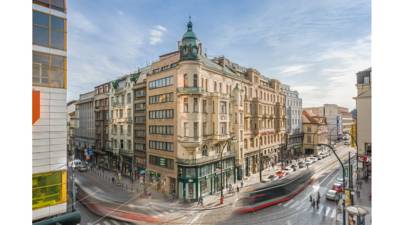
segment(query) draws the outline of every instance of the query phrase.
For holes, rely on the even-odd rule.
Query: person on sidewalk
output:
[[[314,212],[315,209],[315,200],[313,198],[311,205],[313,209]]]
[[[238,194],[239,192],[239,186],[236,186],[237,192]]]
[[[310,193],[309,200],[311,203],[313,200],[312,195]]]
[[[201,195],[198,200],[198,202],[197,206],[202,205],[200,206],[204,207],[203,203],[203,199]]]
[[[241,188],[243,188],[244,182],[243,184],[243,180],[241,180]]]

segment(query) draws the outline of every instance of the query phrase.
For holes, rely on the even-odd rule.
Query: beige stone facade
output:
[[[270,162],[277,162],[279,158],[279,153],[283,146],[285,129],[285,96],[279,81],[266,78],[256,70],[242,67],[223,57],[209,59],[203,54],[201,44],[192,31],[192,26],[189,21],[188,29],[179,45],[179,50],[162,56],[151,65],[151,72],[147,77],[147,112],[146,125],[148,133],[146,137],[147,141],[147,168],[152,181],[159,181],[159,190],[165,193],[177,195],[180,199],[195,200],[201,195],[212,194],[219,191],[221,186],[225,188],[246,176],[258,171],[260,154],[265,166]],[[238,141],[232,142],[228,141],[233,137]]]
[[[371,155],[372,151],[371,134],[371,77],[371,68],[361,71],[357,73],[357,95],[355,98],[356,102],[357,114],[357,143],[358,151],[360,156],[367,155]]]
[[[325,117],[318,116],[311,111],[304,110],[302,117],[304,137],[303,142],[303,153],[307,155],[311,155],[316,154],[324,148],[317,144],[328,144],[328,136],[329,136],[327,123]]]

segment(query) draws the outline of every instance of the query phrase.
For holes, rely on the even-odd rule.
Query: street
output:
[[[205,211],[201,213],[189,216],[179,221],[183,224],[191,225],[198,224],[222,224],[226,225],[239,224],[245,224],[292,225],[307,225],[334,224],[336,216],[338,221],[341,221],[341,214],[338,214],[337,208],[335,202],[331,201],[325,199],[325,194],[331,187],[336,177],[340,176],[341,172],[339,163],[333,154],[332,155],[313,164],[311,167],[315,172],[315,179],[314,183],[310,185],[303,191],[289,201],[281,204],[260,210],[254,213],[238,215],[232,213],[234,207],[230,206],[221,209]],[[313,210],[309,201],[309,196],[313,195],[315,199],[317,191],[321,193],[321,201],[319,209]],[[348,155],[347,147],[342,146],[338,148],[338,154],[342,160],[346,160]]]
[[[185,224],[189,225],[200,224],[254,224],[289,225],[293,224],[304,225],[324,224],[329,225],[342,221],[342,215],[335,202],[330,200],[326,200],[325,196],[327,192],[332,186],[335,181],[336,177],[341,176],[340,164],[332,153],[331,155],[314,163],[309,167],[314,171],[313,182],[291,200],[252,213],[239,215],[232,213],[234,210],[234,204],[237,199],[237,195],[226,200],[223,206],[212,209],[204,210],[195,210],[200,208],[195,206],[184,208],[177,207],[176,203],[160,202],[142,199],[130,204],[116,204],[111,204],[110,209],[119,209],[120,205],[124,205],[126,209],[130,208],[136,212],[140,211],[144,213],[162,219],[156,224]],[[97,224],[101,225],[120,224],[142,224],[143,222],[130,223],[105,217],[100,217],[94,214],[83,205],[77,202],[77,208],[81,211],[82,219],[81,224],[84,225],[88,224],[93,225]],[[90,172],[79,175],[81,184],[92,190],[99,189],[94,185],[96,175]],[[337,153],[343,162],[347,161],[349,149],[353,153],[351,149],[345,146],[338,146]],[[309,199],[311,194],[315,200],[319,191],[321,198],[319,208],[312,209]],[[111,184],[107,185],[103,184],[103,189],[109,186],[108,192],[115,190],[114,196],[118,194],[121,196],[125,195],[120,189],[113,189]],[[93,192],[93,195],[99,195],[106,198],[106,192],[101,191],[97,192]]]

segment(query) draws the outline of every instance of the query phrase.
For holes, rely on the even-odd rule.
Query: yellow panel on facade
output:
[[[37,174],[33,174],[32,179],[32,208],[35,209],[60,204],[66,202],[66,198],[67,192],[66,194],[67,186],[66,188],[67,171],[65,170],[63,171],[55,171]]]

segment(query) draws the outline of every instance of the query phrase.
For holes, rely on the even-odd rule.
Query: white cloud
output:
[[[150,31],[150,45],[155,45],[162,42],[163,41],[162,38],[167,30],[168,29],[160,25],[155,25]]]
[[[298,65],[291,65],[284,67],[281,68],[279,74],[288,75],[293,75],[303,73],[307,71],[310,65],[304,64]]]
[[[74,11],[70,13],[70,17],[72,18],[68,18],[69,23],[72,23],[69,25],[75,29],[82,31],[86,33],[94,33],[98,32],[99,29],[86,17],[82,14],[78,12],[75,11],[74,13]]]

